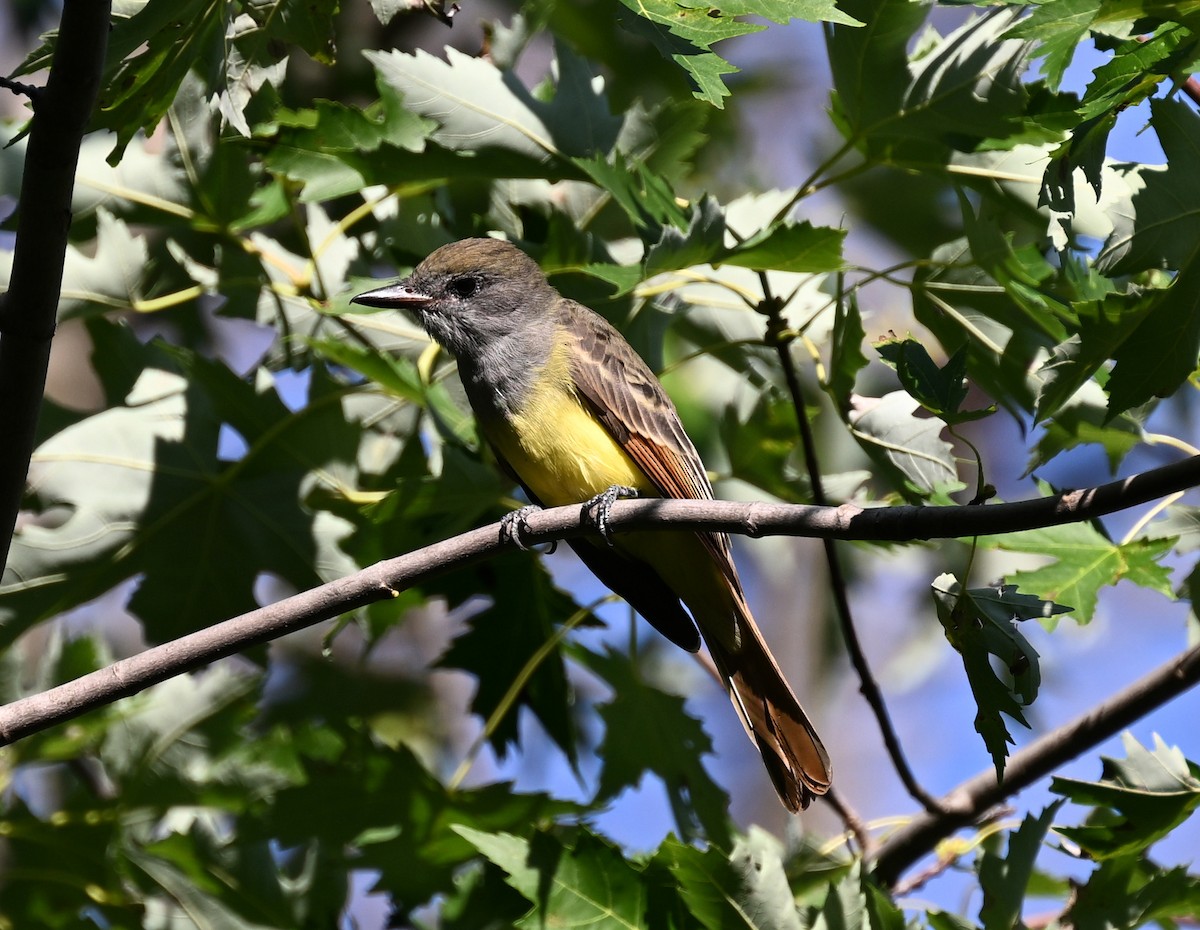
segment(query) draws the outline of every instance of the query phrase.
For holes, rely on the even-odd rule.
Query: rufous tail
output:
[[[745,729],[758,748],[771,779],[784,805],[792,812],[808,807],[815,797],[826,793],[831,785],[832,773],[829,757],[812,724],[787,683],[748,611],[739,620],[741,646],[735,653],[718,642],[708,641],[709,649]]]

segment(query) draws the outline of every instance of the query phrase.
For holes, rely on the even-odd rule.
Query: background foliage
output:
[[[84,148],[59,319],[79,354],[57,356],[75,378],[45,405],[25,510],[0,590],[0,689],[6,702],[76,677],[145,642],[160,642],[499,517],[514,491],[489,465],[447,360],[406,317],[349,310],[349,297],[455,238],[501,232],[534,254],[558,287],[611,318],[667,381],[723,492],[811,502],[815,478],[797,443],[798,414],[817,429],[834,499],[932,504],[1050,491],[1032,482],[1084,446],[1115,470],[1153,447],[1190,451],[1200,329],[1200,254],[1195,11],[1190,5],[1049,0],[1032,8],[854,0],[733,0],[716,8],[656,0],[455,9],[434,2],[117,2],[100,105]],[[1016,823],[993,817],[940,854],[943,868],[960,858],[976,893],[966,906],[906,897],[870,878],[870,860],[832,818],[785,838],[731,821],[728,785],[710,775],[710,738],[678,691],[701,678],[635,627],[599,630],[595,588],[516,553],[432,581],[359,611],[322,639],[299,636],[183,678],[4,749],[0,926],[318,927],[379,924],[380,902],[394,926],[901,927],[1128,926],[1196,917],[1200,878],[1150,855],[1200,801],[1200,770],[1167,742],[1134,741],[1092,781],[1056,777],[1053,800]],[[921,550],[903,566],[929,587],[919,624],[962,662],[978,730],[943,733],[1004,771],[1016,724],[1038,726],[1039,656],[1023,627],[1088,624],[1104,588],[1119,582],[1187,600],[1195,583],[1196,509],[1171,499],[1117,537],[1097,522]],[[770,190],[747,156],[754,102],[787,63],[745,81],[725,57],[793,18],[821,24],[833,86],[808,179]],[[641,850],[614,840],[603,819],[649,773],[661,781],[674,832]],[[1110,133],[1146,101],[1163,164],[1117,162],[1105,152]],[[818,597],[807,641],[840,677],[841,645]],[[22,145],[0,155],[0,205],[16,205]],[[494,778],[544,764],[569,773],[535,788]],[[31,38],[50,12],[35,4],[12,8],[13,32]],[[15,72],[37,82],[55,42],[50,33]],[[1102,53],[1085,83],[1067,86],[1078,49]],[[988,444],[1018,423],[1025,462]],[[858,570],[884,553],[866,545],[846,553]],[[11,236],[0,240],[0,282],[11,264]],[[795,396],[778,349],[803,376]]]

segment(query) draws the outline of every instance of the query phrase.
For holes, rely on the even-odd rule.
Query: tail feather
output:
[[[813,726],[786,681],[748,612],[739,621],[741,637],[735,651],[710,638],[709,649],[745,729],[759,750],[768,773],[784,805],[792,812],[808,807],[815,797],[829,791],[832,775],[829,757]]]

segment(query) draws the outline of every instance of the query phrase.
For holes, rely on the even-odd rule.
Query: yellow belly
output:
[[[645,496],[662,496],[659,490],[574,393],[567,378],[565,349],[554,353],[537,386],[530,393],[519,413],[509,419],[491,418],[481,421],[491,443],[522,482],[544,506],[551,507],[583,502],[615,485],[634,487]],[[614,543],[618,550],[653,567],[666,584],[681,598],[708,634],[736,648],[737,634],[732,619],[735,611],[734,594],[699,537],[691,532],[654,532],[623,535]]]
[[[521,411],[509,421],[486,424],[485,429],[501,456],[529,489],[545,506],[557,506],[584,501],[614,485],[631,486],[645,493],[658,494],[653,484],[572,391],[560,379],[550,378],[531,393]]]

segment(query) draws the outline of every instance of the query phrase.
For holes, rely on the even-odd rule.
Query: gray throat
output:
[[[547,320],[546,333],[541,333],[542,321],[538,321],[532,332],[511,333],[493,340],[475,357],[460,356],[458,361],[460,376],[472,407],[478,412],[497,415],[507,420],[521,408],[525,399],[548,361],[553,344],[553,321]]]

